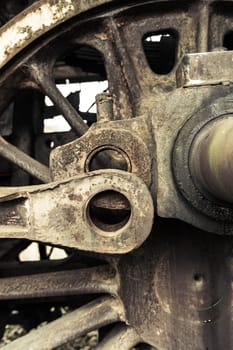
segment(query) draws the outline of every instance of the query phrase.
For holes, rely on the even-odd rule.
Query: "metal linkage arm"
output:
[[[0,238],[25,238],[30,240],[76,248],[83,250],[105,253],[125,253],[141,245],[150,233],[153,221],[154,209],[150,193],[143,181],[133,174],[118,170],[99,170],[88,174],[84,177],[71,179],[39,186],[26,187],[12,194],[12,189],[7,196],[7,190],[3,190],[4,196],[0,198]]]

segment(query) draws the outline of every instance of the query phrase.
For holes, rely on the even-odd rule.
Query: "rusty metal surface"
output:
[[[99,350],[119,350],[117,349],[125,350],[129,350],[131,349],[141,341],[141,339],[139,335],[135,330],[135,329],[125,325],[120,324],[116,326],[113,329],[103,341],[98,345],[96,349]]]
[[[226,90],[226,97],[220,97],[223,92],[223,87],[216,90],[217,93],[216,98],[211,99],[211,103],[196,111],[191,118],[189,118],[182,128],[174,144],[173,153],[173,162],[174,180],[175,180],[180,192],[187,200],[202,216],[200,219],[201,226],[198,222],[197,217],[193,216],[195,226],[203,228],[210,232],[215,232],[221,234],[232,234],[232,208],[225,202],[218,201],[206,193],[206,191],[200,190],[197,179],[193,176],[191,156],[192,148],[196,138],[202,129],[208,128],[208,126],[217,121],[227,119],[232,113],[231,100],[232,102],[232,95],[229,90]],[[207,218],[208,222],[205,224],[203,219]]]
[[[81,294],[94,294],[107,293],[113,295],[117,295],[118,287],[118,281],[119,279],[114,270],[108,266],[101,266],[85,269],[78,269],[72,270],[37,274],[25,276],[20,276],[16,278],[8,277],[10,278],[2,278],[0,285],[0,300],[28,300],[34,298],[43,298],[67,296],[73,296]]]
[[[32,42],[41,35],[74,16],[99,5],[108,3],[108,0],[95,0],[95,2],[87,1],[86,0],[77,2],[72,0],[46,1],[48,0],[43,0],[38,3],[33,4],[30,8],[30,11],[26,10],[14,17],[10,24],[5,24],[0,30],[0,39],[2,47],[0,58],[0,69],[17,53]]]
[[[149,240],[136,252],[124,256],[119,265],[121,280],[121,288],[120,295],[125,306],[128,323],[135,329],[145,343],[149,343],[157,349],[178,350],[231,349],[233,345],[232,328],[233,319],[232,314],[232,257],[229,249],[232,245],[232,237],[222,237],[206,233],[178,221],[161,220],[158,225],[159,234],[150,236]]]
[[[153,204],[150,193],[144,183],[134,175],[126,172],[114,170],[92,172],[83,177],[59,183],[54,183],[44,186],[37,186],[33,191],[33,186],[29,189],[25,188],[20,192],[1,198],[1,203],[0,234],[2,237],[15,238],[23,238],[75,248],[92,251],[106,253],[124,253],[138,247],[146,238],[149,234],[152,226],[154,211]],[[128,201],[130,205],[130,212],[126,219],[122,218],[122,222],[116,223],[105,223],[105,219],[97,225],[95,222],[95,213],[91,215],[90,210],[90,204],[92,197],[109,191],[113,191],[124,196]],[[143,207],[140,205],[143,201]]]
[[[8,142],[2,137],[0,135],[0,155],[17,165],[22,169],[26,171],[30,174],[41,180],[42,182],[46,183],[50,181],[51,181],[50,173],[48,167],[40,163],[29,156],[25,153],[20,150],[16,147]]]
[[[51,175],[54,180],[58,180],[73,176],[77,174],[83,175],[89,171],[90,171],[90,164],[92,160],[99,152],[103,152],[107,150],[115,150],[117,153],[122,154],[127,164],[127,168],[126,170],[138,176],[149,186],[151,182],[151,173],[150,144],[148,141],[147,143],[142,139],[150,138],[147,122],[144,118],[135,118],[132,123],[126,122],[111,122],[92,126],[84,136],[76,140],[61,147],[55,149],[51,152],[50,159],[50,163]],[[144,135],[140,134],[142,130],[144,130]],[[102,168],[101,161],[98,168]],[[151,144],[154,141],[150,140]],[[140,153],[140,159],[138,156]]]
[[[42,350],[53,349],[61,345],[66,341],[71,340],[80,335],[84,334],[90,330],[94,330],[96,326],[103,326],[113,322],[124,321],[124,311],[121,303],[119,299],[111,297],[105,297],[88,304],[79,309],[67,314],[62,318],[54,321],[44,327],[32,332],[25,336],[5,346],[4,349],[8,350],[15,349],[22,350],[20,349]],[[65,323],[66,327],[63,327]]]
[[[48,67],[46,63],[40,64],[34,63],[33,61],[29,63],[29,67],[30,73],[33,77],[35,82],[39,85],[47,96],[55,103],[58,110],[59,110],[69,123],[70,125],[77,134],[77,136],[81,136],[88,130],[88,126],[83,122],[83,120],[77,111],[73,107],[64,97],[61,92],[57,89],[52,77],[48,72]]]
[[[0,298],[5,300],[55,297],[75,294],[78,310],[74,311],[70,325],[68,315],[9,345],[5,349],[26,349],[31,343],[34,349],[52,348],[91,329],[100,329],[100,349],[129,349],[142,343],[160,350],[212,350],[233,349],[232,328],[232,249],[233,217],[232,204],[231,168],[232,142],[231,138],[232,116],[232,35],[233,1],[105,1],[41,0],[0,29],[0,42],[3,48],[0,58],[0,66],[5,69],[0,78],[1,85],[0,112],[15,98],[17,90],[32,88],[51,98],[54,110],[61,112],[72,128],[72,142],[68,137],[50,152],[49,167],[53,183],[43,186],[0,189],[0,236],[6,238],[23,238],[57,246],[76,249],[81,267],[70,269],[67,261],[60,267],[48,260],[40,274],[40,262],[34,267],[22,268],[28,276],[23,276],[18,265],[14,276],[14,264],[9,264],[9,278],[6,266],[2,267],[4,278],[0,279]],[[60,94],[54,83],[58,60],[82,45],[93,47],[102,56],[108,82],[108,92],[96,97],[97,121],[88,128],[81,112]],[[85,306],[89,294],[104,293],[117,296]],[[169,69],[163,70],[161,42],[167,42],[168,57],[174,57],[173,65],[169,61]],[[84,78],[74,55],[75,61],[66,71],[77,72],[77,81]],[[48,164],[48,151],[42,149],[40,161]],[[50,332],[59,332],[58,338],[48,345]],[[42,145],[47,136],[37,130],[37,137]],[[111,331],[101,328],[111,323]],[[15,167],[19,159],[10,158]],[[155,46],[149,36],[156,36]],[[225,44],[228,51],[215,51],[221,49]],[[170,47],[168,38],[175,40]],[[60,137],[52,134],[52,141]],[[115,321],[124,323],[114,327]],[[107,266],[102,268],[103,260]],[[36,155],[40,153],[38,145]]]
[[[232,71],[230,69],[233,57],[233,51],[223,51],[218,52],[214,52],[196,53],[184,55],[180,64],[177,70],[177,87],[186,87],[207,85],[226,84],[230,84],[233,80]]]

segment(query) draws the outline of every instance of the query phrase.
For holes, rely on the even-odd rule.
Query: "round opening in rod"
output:
[[[96,227],[102,231],[112,233],[119,230],[125,226],[128,222],[130,218],[131,214],[131,208],[130,204],[128,200],[124,195],[119,192],[111,190],[106,190],[95,195],[89,202],[87,208],[87,216],[89,224]]]

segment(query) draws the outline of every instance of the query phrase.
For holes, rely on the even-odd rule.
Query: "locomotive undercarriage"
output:
[[[0,154],[2,158],[0,168],[0,235],[1,239],[0,260],[0,309],[2,313],[1,330],[17,315],[18,321],[29,331],[44,321],[48,323],[5,346],[5,349],[53,349],[92,330],[99,330],[99,344],[96,349],[140,349],[147,348],[172,350],[233,349],[232,320],[232,241],[233,228],[232,211],[233,193],[231,181],[232,175],[232,85],[233,75],[230,68],[233,56],[233,1],[105,1],[44,0],[37,2],[6,23],[0,30],[1,53],[0,100],[1,119]],[[108,79],[108,91],[96,96],[97,114],[81,113],[79,106],[59,92],[56,83],[67,80],[76,82]],[[63,115],[71,127],[70,132],[45,134],[43,130],[45,95],[53,102],[52,111]],[[19,255],[33,241],[38,242],[40,257],[39,262],[20,262]],[[53,246],[60,247],[66,252],[67,258],[56,261],[50,260],[46,249]],[[61,317],[61,307],[68,307],[70,312]]]

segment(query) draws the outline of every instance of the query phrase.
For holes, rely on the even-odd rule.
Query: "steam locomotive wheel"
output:
[[[9,323],[21,323],[27,334],[4,346],[3,349],[55,349],[93,330],[98,330],[99,341],[96,350],[162,349],[171,350],[233,349],[232,320],[232,230],[231,205],[222,202],[198,188],[189,202],[189,194],[182,195],[192,174],[185,179],[181,177],[183,149],[179,138],[183,131],[191,150],[193,140],[205,121],[231,114],[230,110],[220,113],[214,103],[228,106],[232,98],[232,86],[224,81],[210,79],[212,71],[208,64],[221,56],[228,63],[232,56],[220,50],[207,57],[207,68],[197,72],[206,76],[206,80],[190,78],[203,54],[223,45],[219,32],[224,23],[224,45],[229,45],[232,30],[233,2],[200,1],[141,1],[79,0],[41,0],[29,7],[0,28],[0,92],[0,154],[2,161],[0,167],[0,309],[3,315],[1,331]],[[80,112],[78,104],[62,95],[55,84],[67,81],[75,82],[108,80],[108,91],[96,97],[97,115]],[[71,126],[71,132],[45,134],[43,124],[49,113],[61,114]],[[36,262],[21,262],[19,256],[33,241],[38,242],[40,260]],[[202,211],[195,196],[197,191],[200,202],[206,195],[216,211],[218,204],[224,214],[206,214],[210,207]],[[62,248],[67,257],[56,261],[51,260],[48,250],[54,247]],[[46,95],[54,104],[49,111],[44,102]],[[192,55],[181,60],[183,54],[199,53],[192,62]],[[64,308],[70,311],[62,316]]]

